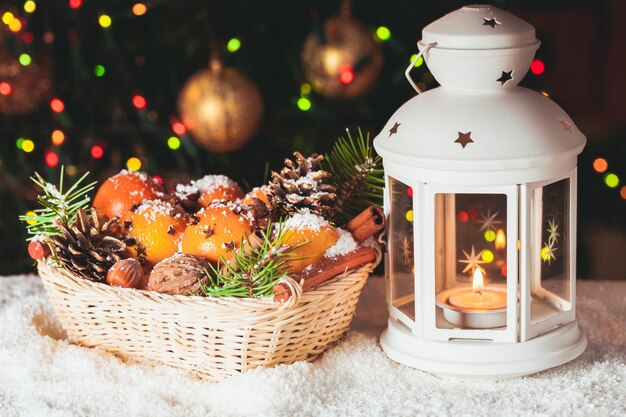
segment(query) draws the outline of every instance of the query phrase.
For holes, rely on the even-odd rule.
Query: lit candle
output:
[[[483,310],[491,310],[506,308],[506,292],[501,290],[491,289],[484,288],[484,280],[482,272],[480,268],[476,268],[473,275],[473,284],[472,289],[461,290],[450,295],[448,301],[451,305],[460,309]]]
[[[437,305],[442,308],[444,318],[448,323],[466,328],[475,328],[479,329],[500,327],[506,325],[507,313],[507,297],[506,286],[498,286],[492,285],[485,287],[483,273],[481,268],[474,268],[472,288],[466,287],[457,287],[449,289],[437,294]]]

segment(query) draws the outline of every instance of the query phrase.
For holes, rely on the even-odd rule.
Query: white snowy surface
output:
[[[340,343],[315,362],[261,369],[216,384],[187,377],[185,373],[170,368],[127,365],[110,354],[69,344],[47,300],[39,280],[33,276],[0,278],[0,417],[33,416],[292,416],[626,416],[626,282],[578,282],[578,317],[590,343],[587,350],[580,358],[568,364],[533,376],[500,382],[479,382],[442,379],[392,362],[381,352],[377,338],[386,321],[383,278],[375,277],[370,279],[362,296],[352,330]]]

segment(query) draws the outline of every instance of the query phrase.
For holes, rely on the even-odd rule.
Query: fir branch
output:
[[[282,221],[277,224],[271,222],[265,230],[261,232],[262,241],[258,247],[253,248],[248,236],[243,237],[240,248],[234,252],[232,260],[228,263],[221,259],[216,266],[210,265],[210,270],[205,271],[209,279],[209,284],[200,283],[201,290],[206,296],[219,297],[240,297],[263,298],[272,296],[274,286],[286,275],[285,266],[287,255],[293,248],[285,243],[288,237]],[[247,246],[248,250],[243,249]]]
[[[86,195],[94,189],[96,182],[93,182],[86,185],[80,185],[90,173],[88,172],[78,179],[67,191],[63,192],[64,178],[64,167],[61,167],[59,182],[59,187],[46,181],[41,175],[35,172],[31,180],[43,190],[43,194],[41,194],[37,197],[37,201],[42,208],[35,209],[34,214],[20,215],[19,220],[27,223],[27,231],[31,236],[28,240],[32,240],[37,236],[46,236],[63,235],[56,222],[66,225],[72,223],[76,217],[76,213],[80,208],[85,209],[89,206],[90,198]]]
[[[343,223],[359,213],[370,205],[382,206],[385,181],[382,165],[382,158],[375,153],[369,133],[364,137],[362,130],[358,127],[358,137],[353,138],[349,130],[347,130],[347,138],[339,137],[335,143],[331,152],[327,154],[323,162],[333,175],[330,181],[336,188],[337,197],[334,209],[336,221]]]

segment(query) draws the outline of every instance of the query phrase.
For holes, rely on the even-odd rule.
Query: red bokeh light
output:
[[[0,94],[6,96],[12,93],[12,87],[9,83],[5,82],[0,82]]]
[[[140,110],[145,108],[147,104],[146,100],[143,96],[139,95],[135,95],[132,99],[133,104],[137,109],[141,109]]]
[[[500,273],[501,271],[502,276],[506,277],[507,275],[507,266],[505,263],[501,268]]]
[[[75,9],[79,8],[82,4],[82,0],[69,0],[69,7],[73,9]]]
[[[176,121],[172,123],[172,129],[174,132],[175,133],[180,136],[185,135],[187,130],[183,123]]]
[[[462,223],[464,223],[468,221],[469,219],[469,214],[465,211],[459,211],[457,216],[459,221]]]
[[[349,66],[344,66],[340,71],[340,82],[344,84],[348,84],[352,82],[354,79],[354,74],[353,69]]]
[[[57,98],[55,98],[50,101],[50,106],[53,111],[57,113],[59,113],[63,111],[64,109],[64,102]]]
[[[91,149],[91,156],[96,159],[101,159],[104,154],[104,150],[101,146],[97,145],[93,145]]]
[[[163,185],[163,179],[162,177],[158,175],[154,175],[153,177],[158,183],[159,181],[159,184]]]
[[[537,59],[535,59],[531,64],[530,69],[533,74],[538,75],[542,74],[543,73],[545,69],[545,65],[544,64],[541,60]]]
[[[34,35],[30,32],[25,32],[22,36],[23,43],[24,42],[28,44],[32,43],[34,39]]]
[[[48,167],[54,167],[58,164],[59,160],[59,159],[58,155],[54,152],[52,151],[48,151],[45,155],[45,162]]]
[[[412,187],[408,187],[407,189],[407,193],[409,197],[412,197],[413,195],[413,191]]]

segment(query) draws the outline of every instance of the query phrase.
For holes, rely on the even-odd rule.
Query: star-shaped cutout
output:
[[[512,79],[513,79],[512,74],[513,70],[507,72],[503,71],[502,70],[502,75],[497,81],[501,82],[501,85],[503,85],[508,81]]]
[[[485,274],[485,270],[479,265],[486,263],[481,258],[483,252],[482,250],[476,255],[474,246],[473,245],[469,254],[463,250],[462,251],[466,259],[457,261],[460,263],[466,264],[466,266],[461,273],[465,273],[471,270],[473,274],[474,269],[480,269]]]
[[[548,235],[548,239],[549,245],[553,245],[558,243],[558,238],[560,235],[558,231],[558,227],[559,227],[558,223],[554,220],[549,220],[548,223],[548,230],[547,228]]]
[[[393,127],[389,130],[389,137],[393,136],[392,135],[397,133],[398,129],[401,124],[402,123],[395,122]]]
[[[483,18],[484,22],[483,21],[483,25],[487,25],[493,28],[495,28],[496,25],[500,25],[501,23],[499,22],[494,18],[489,19],[485,18]]]
[[[482,219],[483,220],[479,222],[482,224],[480,231],[487,230],[496,230],[495,225],[500,224],[502,224],[502,221],[496,219],[499,213],[498,211],[492,214],[490,209],[489,208],[486,215],[480,213],[480,215]]]
[[[568,133],[572,133],[572,127],[570,123],[562,116],[559,120],[559,121],[562,125],[564,130],[570,132]]]
[[[465,148],[467,144],[472,143],[475,141],[471,139],[470,134],[471,136],[471,131],[469,132],[463,133],[459,131],[458,133],[458,137],[454,142],[462,145],[462,148]]]

